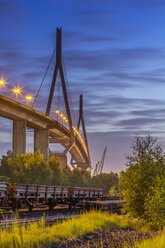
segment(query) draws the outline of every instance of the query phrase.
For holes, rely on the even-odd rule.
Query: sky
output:
[[[0,94],[13,98],[11,91],[12,86],[20,84],[24,92],[32,92],[35,97],[56,44],[56,27],[62,27],[62,53],[68,90],[74,122],[76,123],[78,116],[78,109],[79,93],[84,95],[84,114],[92,163],[92,168],[100,160],[105,147],[107,145],[107,152],[103,171],[108,172],[112,171],[117,172],[125,169],[126,155],[130,153],[131,144],[137,135],[146,135],[149,131],[152,136],[156,137],[159,144],[165,149],[165,66],[165,34],[164,30],[165,24],[165,0],[160,0],[73,0],[0,0],[0,75],[7,79],[6,89],[0,89]],[[12,135],[12,122],[0,117],[1,128],[0,135],[0,155],[11,149]],[[47,99],[53,72],[54,61],[53,59],[38,100],[38,107],[42,111],[45,105],[41,99]],[[62,102],[62,98],[57,96],[60,91],[60,85],[55,89],[54,104],[57,98]],[[27,146],[30,150],[31,138],[29,134]],[[51,115],[55,111],[52,106]]]

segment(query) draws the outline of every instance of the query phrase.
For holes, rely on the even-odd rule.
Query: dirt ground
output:
[[[142,239],[151,238],[156,235],[156,232],[138,232],[134,230],[122,230],[117,229],[112,231],[107,230],[97,231],[81,236],[79,236],[73,239],[65,241],[61,241],[60,243],[52,245],[51,247],[54,248],[104,248],[118,248],[129,247],[134,245],[136,241],[141,241]]]

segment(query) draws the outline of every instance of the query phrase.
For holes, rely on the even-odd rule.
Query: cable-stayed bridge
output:
[[[14,87],[13,92],[16,96],[16,100],[13,100],[8,97],[0,95],[0,116],[13,120],[13,132],[12,149],[15,154],[22,154],[26,152],[26,131],[28,127],[34,130],[34,151],[39,150],[47,161],[52,155],[60,158],[61,166],[66,159],[67,154],[70,153],[71,157],[71,164],[73,168],[87,169],[91,168],[90,156],[83,113],[83,96],[80,94],[79,115],[77,125],[73,125],[72,117],[64,73],[61,52],[62,49],[61,44],[61,36],[62,30],[57,28],[56,39],[56,49],[53,53],[52,57],[50,63],[55,53],[56,57],[55,64],[53,71],[53,75],[51,78],[51,86],[49,90],[48,98],[46,104],[45,113],[38,111],[36,107],[39,100],[44,103],[40,94],[42,90],[44,81],[48,72],[50,64],[49,64],[37,93],[33,102],[32,107],[26,106],[31,102],[32,98],[30,94],[26,96],[26,104],[23,104],[17,101],[19,95],[21,95],[21,87]],[[51,152],[49,144],[61,144],[64,150],[60,152]],[[54,111],[56,117],[55,118],[51,116],[51,112],[53,101],[59,99],[63,99],[63,105],[59,100]],[[59,84],[61,85],[61,95],[55,97],[55,92]],[[2,77],[0,81],[0,87],[4,87],[5,83]],[[82,123],[82,137],[80,134],[80,126]],[[60,82],[57,82],[58,75],[60,78]]]

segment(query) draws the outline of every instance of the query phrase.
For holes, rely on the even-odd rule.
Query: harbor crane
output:
[[[105,157],[107,149],[107,145],[105,148],[102,156],[101,161],[98,161],[95,167],[93,174],[93,176],[100,175],[102,172],[104,164]]]

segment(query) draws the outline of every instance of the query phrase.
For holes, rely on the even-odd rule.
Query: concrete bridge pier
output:
[[[65,169],[67,166],[67,156],[65,155],[58,157],[59,161],[60,167],[61,170]]]
[[[49,130],[47,129],[38,129],[34,130],[34,153],[36,150],[40,150],[40,153],[43,154],[45,160],[48,160],[49,158]]]
[[[22,120],[14,120],[13,123],[13,151],[15,155],[20,155],[26,152],[26,122]]]
[[[59,162],[59,166],[61,170],[65,169],[67,166],[67,156],[61,153],[62,154],[58,153],[54,153],[50,151],[52,150],[50,150],[49,155],[49,157],[54,157],[58,158]]]

